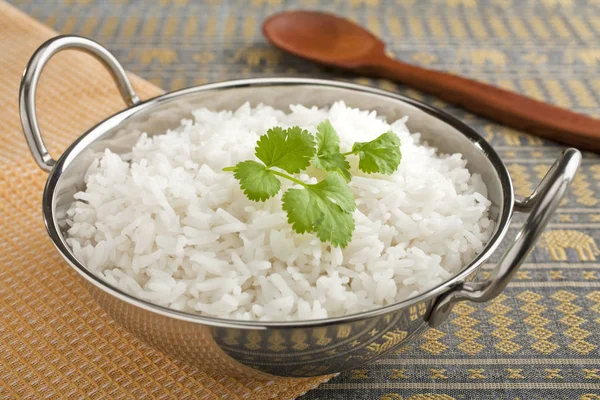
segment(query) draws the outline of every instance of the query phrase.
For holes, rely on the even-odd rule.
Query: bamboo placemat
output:
[[[283,379],[267,382],[240,380],[220,375],[210,375],[168,358],[137,340],[113,322],[95,303],[80,283],[80,277],[62,260],[47,237],[41,216],[41,193],[47,175],[38,169],[32,160],[21,132],[17,103],[20,78],[27,61],[37,47],[56,33],[5,3],[0,1],[0,176],[0,398],[110,399],[164,399],[168,398],[229,399],[293,399],[327,379],[323,377],[308,379]],[[85,129],[124,107],[110,76],[96,60],[81,53],[70,51],[56,56],[44,70],[39,89],[38,106],[41,128],[53,154],[57,155]],[[135,90],[144,98],[160,94],[160,89],[137,77],[131,76]]]

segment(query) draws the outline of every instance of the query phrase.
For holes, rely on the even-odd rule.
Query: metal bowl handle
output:
[[[96,42],[86,38],[71,35],[53,37],[41,45],[32,56],[24,72],[20,88],[19,104],[21,121],[25,137],[33,157],[41,169],[45,171],[51,171],[56,162],[50,155],[41,135],[37,119],[35,99],[37,86],[40,75],[48,60],[55,54],[63,50],[72,48],[84,51],[101,61],[109,70],[120,91],[122,97],[129,106],[137,104],[141,101],[134,91],[124,69],[113,55],[106,49]]]
[[[515,200],[515,210],[519,212],[530,213],[521,230],[516,236],[513,242],[497,265],[489,278],[481,282],[463,282],[441,296],[433,307],[429,317],[429,325],[436,328],[445,320],[457,302],[468,300],[476,302],[485,302],[492,299],[502,292],[531,250],[560,203],[575,175],[581,161],[581,153],[572,147],[561,153],[535,190],[528,198]]]

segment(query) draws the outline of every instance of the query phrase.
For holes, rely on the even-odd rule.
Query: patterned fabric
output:
[[[269,76],[301,76],[351,80],[409,95],[445,109],[471,125],[495,146],[508,166],[518,194],[529,195],[563,147],[483,120],[428,96],[384,80],[357,78],[326,69],[271,48],[261,36],[260,23],[267,16],[282,9],[312,8],[332,11],[356,20],[384,38],[390,51],[403,60],[472,77],[585,113],[598,115],[600,80],[600,2],[596,0],[420,0],[265,0],[231,1],[208,0],[112,1],[68,0],[56,2],[18,0],[11,3],[63,33],[76,33],[93,38],[107,46],[128,69],[168,90],[231,78]],[[448,321],[419,341],[371,365],[341,375],[305,395],[302,399],[437,400],[468,399],[563,399],[600,400],[600,208],[600,163],[597,155],[586,153],[572,192],[550,224],[542,239],[504,293],[493,302],[482,304],[464,303],[456,307]],[[136,397],[176,397],[175,392],[147,390],[145,378],[135,377]],[[91,357],[81,368],[102,369],[102,361]],[[57,318],[76,318],[65,304]],[[170,369],[156,369],[156,373],[165,374],[164,385],[177,385],[169,381]],[[510,226],[514,236],[523,220],[518,214]],[[65,376],[50,384],[76,385]],[[3,376],[0,362],[0,387],[11,384]],[[34,372],[24,366],[20,375]],[[89,330],[79,330],[80,335],[89,335]],[[22,172],[31,179],[31,169]],[[160,357],[149,350],[148,357]],[[32,331],[20,330],[23,336]]]

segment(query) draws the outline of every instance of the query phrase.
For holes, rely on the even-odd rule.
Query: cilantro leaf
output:
[[[320,123],[317,127],[317,132],[316,136],[317,142],[317,154],[329,153],[334,152],[339,152],[339,136],[328,118]]]
[[[282,199],[282,207],[287,213],[288,217],[288,221],[292,226],[293,230],[298,233],[314,232],[315,221],[318,221],[321,216],[321,212],[316,203],[316,200],[309,190],[303,189],[290,188],[284,193]]]
[[[328,153],[330,154],[325,154],[318,157],[313,160],[314,165],[318,168],[327,171],[333,172],[337,172],[343,175],[344,179],[348,182],[350,181],[352,176],[349,170],[350,166],[348,162],[344,156],[340,153]]]
[[[356,208],[352,193],[344,179],[339,173],[334,172],[327,175],[326,179],[313,185],[308,185],[304,188],[300,189],[293,188],[286,191],[283,196],[283,208],[287,213],[289,222],[297,233],[315,232],[321,241],[329,241],[333,246],[344,247],[350,242],[355,225],[351,212]]]
[[[289,128],[285,130],[280,127],[275,127],[268,130],[266,134],[261,136],[258,141],[255,151],[256,156],[265,164],[267,168],[273,167],[277,167],[289,173],[297,173],[307,168],[315,153],[315,144],[313,135],[298,127]]]
[[[322,220],[317,224],[316,231],[317,237],[323,242],[328,241],[335,247],[345,248],[352,239],[352,234],[355,228],[355,223],[352,214],[348,213],[341,213],[335,208],[338,206],[330,202],[323,202],[319,205],[322,207],[323,215]]]
[[[312,185],[308,185],[309,190],[318,191],[323,196],[335,202],[344,212],[351,213],[356,209],[355,199],[348,185],[339,173],[334,172],[328,174],[324,180]]]
[[[369,173],[379,172],[385,174],[391,174],[397,170],[401,160],[400,139],[392,131],[388,131],[370,142],[358,142],[353,145],[352,152],[359,155],[359,169],[364,172]]]
[[[240,186],[243,190],[245,195],[251,200],[256,201],[264,201],[278,193],[280,189],[280,182],[274,174],[263,165],[255,161],[246,161],[236,164],[234,172],[234,177],[239,181]]]
[[[314,166],[325,171],[336,171],[342,174],[347,181],[351,181],[350,166],[345,157],[341,154],[339,146],[339,138],[334,128],[328,119],[320,123],[317,128],[316,140],[317,142],[317,152],[313,160]]]

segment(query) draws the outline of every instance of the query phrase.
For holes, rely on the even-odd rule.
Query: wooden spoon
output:
[[[308,11],[288,11],[271,16],[263,23],[263,33],[272,44],[295,55],[328,65],[364,74],[388,78],[437,96],[445,101],[459,105],[466,109],[490,119],[535,135],[596,152],[600,152],[600,120],[576,113],[480,82],[445,73],[413,66],[391,58],[385,54],[383,42],[374,35],[355,23],[328,13]]]

